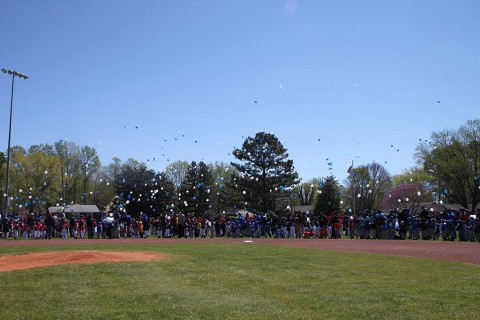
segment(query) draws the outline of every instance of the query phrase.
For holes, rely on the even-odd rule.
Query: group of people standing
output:
[[[66,218],[64,214],[59,216],[48,213],[45,218],[29,215],[25,220],[18,216],[2,217],[2,234],[4,238],[42,239],[59,238],[87,239],[102,238],[146,238],[154,236],[158,238],[190,238],[223,237],[236,238],[240,237],[257,238],[261,237],[323,239],[338,239],[345,237],[352,239],[411,239],[461,241],[480,241],[480,209],[476,209],[477,215],[471,214],[462,209],[458,211],[449,210],[434,214],[425,209],[418,214],[411,214],[407,208],[399,212],[393,211],[386,213],[379,211],[372,213],[368,210],[359,215],[354,215],[335,213],[330,214],[302,212],[287,213],[283,216],[267,213],[255,213],[237,214],[233,216],[219,215],[212,217],[206,213],[200,216],[180,211],[179,213],[169,212],[161,214],[156,217],[143,214],[133,217],[126,213],[103,213],[95,217],[91,213],[77,217]]]

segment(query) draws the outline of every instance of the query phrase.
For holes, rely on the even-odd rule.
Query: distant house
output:
[[[442,205],[434,202],[420,202],[416,208],[413,212],[410,213],[415,214],[420,214],[423,209],[427,209],[429,212],[434,213],[442,213],[445,209],[446,208]]]
[[[422,210],[424,208],[428,210],[429,212],[434,213],[441,213],[445,210],[449,210],[458,211],[465,208],[462,205],[458,204],[441,204],[434,202],[420,202],[415,212],[411,212],[414,214],[419,214]]]
[[[60,206],[50,207],[48,208],[48,212],[56,215],[59,216],[65,213],[66,218],[70,218],[72,217],[77,218],[81,216],[82,215],[86,215],[90,213],[92,213],[94,217],[98,216],[101,212],[96,205],[83,205],[76,204],[72,205],[68,205],[64,207]]]
[[[291,209],[296,212],[307,212],[312,213],[314,208],[313,205],[302,205],[300,206],[295,206],[292,208]]]

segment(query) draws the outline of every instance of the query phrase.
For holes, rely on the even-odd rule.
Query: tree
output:
[[[232,154],[244,164],[234,163],[231,164],[241,173],[240,185],[243,189],[244,199],[247,203],[247,207],[251,209],[266,212],[276,209],[276,201],[286,196],[290,196],[290,188],[299,182],[298,173],[294,170],[293,161],[288,159],[288,153],[279,140],[272,134],[260,132],[253,137],[247,137],[244,142],[241,149],[235,148]]]
[[[20,147],[14,147],[12,153],[10,179],[10,185],[11,189],[8,194],[14,199],[11,203],[12,210],[24,208],[31,212],[43,210],[50,204],[55,204],[59,199],[59,195],[61,188],[61,184],[60,159],[51,153],[44,153],[42,146],[34,145],[27,151]]]
[[[134,159],[130,158],[124,163],[119,163],[118,159],[110,167],[111,172],[114,172],[113,182],[117,195],[121,198],[113,203],[125,204],[122,209],[134,216],[139,216],[141,213],[150,214],[158,209],[153,205],[153,201],[151,201],[151,197],[157,188],[155,187],[156,178],[155,180],[156,175],[155,171],[147,168],[146,164]]]
[[[153,191],[151,196],[153,203],[154,201],[154,206],[153,211],[159,213],[166,211],[170,211],[174,210],[175,204],[174,205],[175,195],[175,187],[173,183],[169,180],[164,172],[156,174],[154,185],[156,187]]]
[[[385,209],[395,210],[408,209],[412,212],[416,212],[419,207],[421,202],[427,201],[431,198],[427,191],[422,184],[418,183],[410,182],[412,183],[405,183],[395,186],[391,189],[385,195],[382,201],[382,208]]]
[[[407,169],[403,170],[401,174],[395,175],[393,178],[393,184],[396,186],[403,185],[401,184],[417,183],[421,184],[424,189],[430,189],[433,183],[432,178],[423,168],[419,167],[414,167]]]
[[[178,161],[172,163],[167,166],[164,172],[165,172],[166,177],[172,182],[175,188],[175,192],[180,192],[180,189],[182,184],[185,179],[188,170],[190,166],[190,164],[186,161],[182,161],[178,160]]]
[[[88,192],[93,196],[93,204],[101,208],[105,208],[109,203],[115,195],[115,190],[113,184],[109,183],[111,179],[113,182],[113,175],[111,176],[108,166],[103,166],[97,172],[92,174],[90,183],[93,184],[93,191]]]
[[[430,174],[437,183],[437,189],[436,194],[439,199],[443,196],[448,202],[458,202],[466,208],[471,207],[472,212],[475,210],[480,200],[480,119],[468,121],[457,130],[446,130],[439,132],[433,132],[429,143],[425,142],[420,143],[416,150],[415,156],[419,164],[423,166],[424,170]]]
[[[95,188],[94,183],[95,182],[92,178],[97,174],[101,166],[100,160],[95,149],[87,146],[81,147],[80,156],[81,167],[80,168],[82,176],[81,181],[83,193],[82,198],[83,204],[87,204],[87,199],[89,194],[93,194],[93,191],[87,192],[90,189]],[[91,200],[91,203],[93,203],[93,196]]]
[[[184,209],[196,214],[203,214],[210,209],[210,194],[212,186],[212,175],[207,165],[202,161],[198,164],[194,161],[192,161],[186,175],[181,187],[181,200],[183,201],[181,204]]]
[[[345,199],[344,201],[350,204],[351,208],[355,208],[355,214],[363,211],[367,209],[370,211],[379,207],[384,196],[392,186],[392,178],[386,169],[380,164],[374,162],[369,164],[360,166],[352,170],[352,174],[348,177],[346,183],[347,187],[344,195]]]
[[[238,173],[236,169],[228,163],[220,162],[215,162],[208,165],[209,170],[212,174],[212,183],[210,195],[210,201],[212,210],[218,214],[227,209],[233,204],[237,204],[241,198],[236,196],[240,194],[237,192],[238,188],[235,188],[236,180],[238,177]]]
[[[341,201],[340,197],[341,193],[340,185],[333,175],[325,178],[317,191],[317,194],[314,211],[317,213],[321,212],[327,215],[331,215],[332,213],[336,213],[340,211],[341,205],[340,203]]]
[[[321,179],[313,178],[307,182],[301,183],[293,187],[292,193],[293,193],[295,205],[302,205],[300,206],[309,205],[313,205],[315,202],[317,190],[320,184]]]
[[[231,175],[224,178],[221,184],[215,186],[215,189],[219,189],[221,201],[224,209],[234,209],[245,208],[245,202],[243,199],[243,194],[240,186],[239,185],[241,178],[239,172],[235,169],[233,169]]]

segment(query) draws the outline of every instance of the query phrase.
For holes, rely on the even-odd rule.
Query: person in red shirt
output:
[[[80,238],[83,239],[85,235],[85,230],[86,230],[84,217],[83,216],[79,219],[78,223],[78,227],[80,234]]]
[[[30,228],[27,223],[22,223],[22,228],[23,238],[24,240],[28,240],[30,231]]]
[[[343,224],[340,219],[337,219],[334,225],[335,235],[335,236],[337,239],[341,239],[341,237],[343,229]]]
[[[303,237],[306,239],[315,239],[316,237],[315,233],[311,228],[307,228],[305,232],[304,233]]]
[[[62,239],[67,239],[67,236],[69,228],[69,223],[66,219],[63,221],[62,228]]]

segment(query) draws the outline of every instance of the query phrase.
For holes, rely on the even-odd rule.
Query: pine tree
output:
[[[319,187],[317,190],[317,194],[315,206],[315,213],[323,213],[327,215],[340,211],[340,186],[338,182],[334,176],[330,176],[326,178],[321,182]]]
[[[244,162],[243,164],[231,163],[241,174],[241,178],[239,184],[243,189],[242,191],[247,208],[264,212],[275,211],[277,199],[288,197],[292,186],[299,182],[298,174],[294,169],[292,160],[288,160],[288,153],[279,140],[273,134],[258,132],[253,139],[251,136],[246,138],[241,149],[236,149],[232,152],[237,159]]]
[[[212,175],[207,166],[203,161],[198,164],[194,161],[192,161],[181,187],[181,198],[180,204],[183,209],[196,214],[203,214],[210,209],[209,193],[211,192],[212,184]]]

